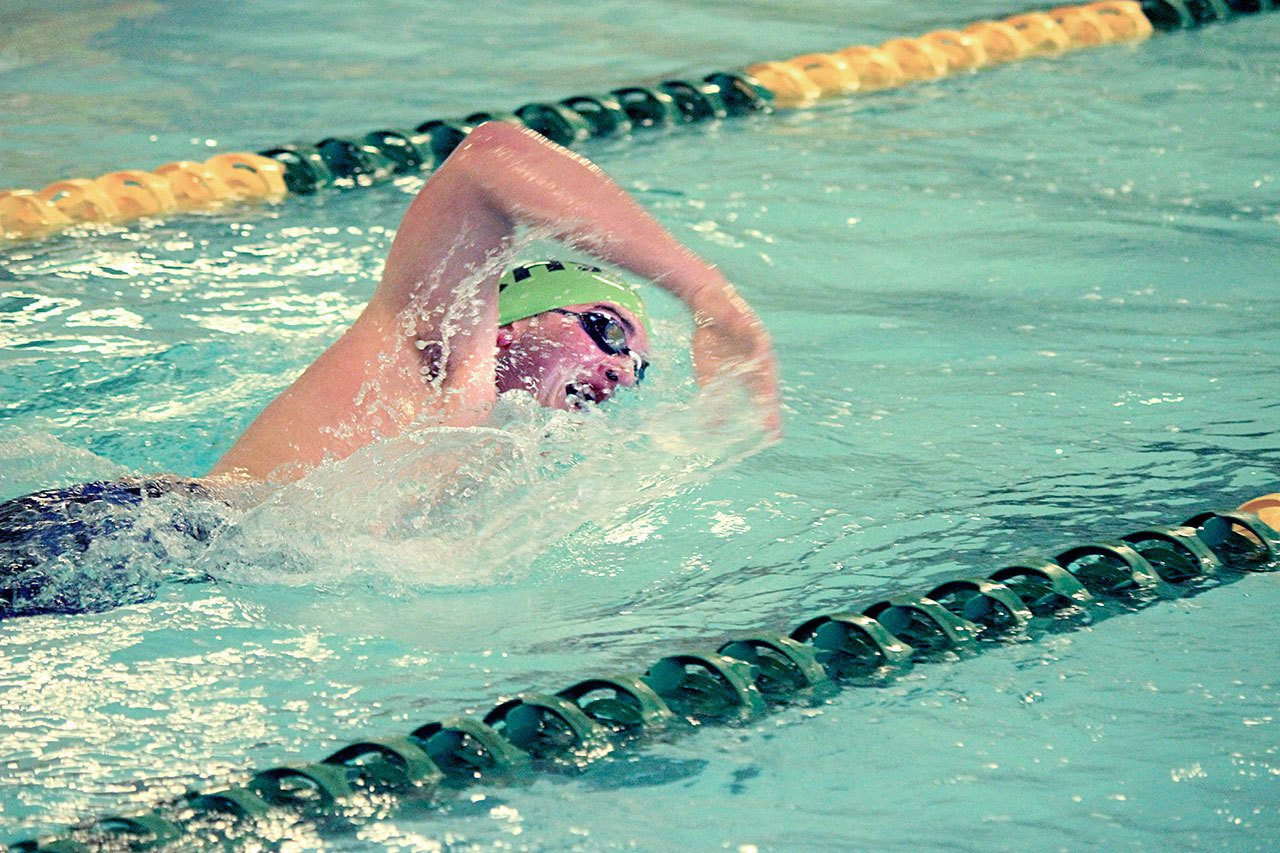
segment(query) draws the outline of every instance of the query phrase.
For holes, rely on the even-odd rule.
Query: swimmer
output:
[[[84,552],[96,538],[129,525],[115,509],[178,492],[185,500],[220,501],[236,483],[288,483],[328,460],[343,459],[370,443],[422,426],[476,426],[486,422],[501,392],[527,393],[547,407],[569,409],[606,402],[621,389],[640,383],[653,350],[649,318],[637,291],[620,279],[581,262],[543,262],[502,270],[523,226],[653,283],[681,299],[693,316],[692,363],[699,384],[731,371],[743,379],[755,405],[752,415],[767,434],[778,435],[780,420],[776,363],[765,326],[720,272],[681,244],[604,173],[581,157],[511,123],[491,122],[478,126],[422,187],[396,232],[378,288],[354,324],[262,412],[201,481],[171,477],[137,478],[51,490],[0,504],[0,616],[99,609],[151,596],[155,584],[132,583],[125,572],[110,596],[95,596],[51,581],[47,566]],[[176,515],[172,526],[198,542],[210,537],[208,525]]]

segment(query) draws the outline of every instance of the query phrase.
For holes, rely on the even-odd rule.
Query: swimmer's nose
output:
[[[600,375],[612,386],[620,385],[626,387],[637,385],[643,374],[637,374],[637,366],[633,359],[628,358],[624,364],[617,362],[613,365],[604,367]]]

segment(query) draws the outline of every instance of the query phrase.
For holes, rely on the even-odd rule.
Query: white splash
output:
[[[371,585],[391,593],[435,586],[485,586],[526,576],[538,557],[587,524],[606,531],[631,522],[641,507],[672,494],[764,446],[765,438],[753,420],[734,415],[749,409],[743,384],[728,376],[683,401],[670,400],[646,407],[643,399],[619,401],[601,409],[574,413],[546,410],[522,393],[502,395],[489,426],[468,428],[425,427],[372,444],[344,460],[326,463],[299,481],[278,490],[220,535],[200,562],[200,568],[219,578],[251,582],[320,586]]]

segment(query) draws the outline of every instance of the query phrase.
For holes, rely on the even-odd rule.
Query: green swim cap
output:
[[[594,266],[576,262],[540,261],[520,265],[506,272],[499,280],[499,324],[503,325],[550,310],[570,305],[607,302],[626,308],[639,319],[651,336],[652,330],[648,313],[638,293],[632,286]]]

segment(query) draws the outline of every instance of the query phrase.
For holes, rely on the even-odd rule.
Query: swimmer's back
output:
[[[163,574],[156,569],[168,554],[163,540],[174,541],[170,534],[198,544],[207,541],[219,525],[218,514],[198,510],[224,506],[217,496],[201,483],[171,476],[86,483],[43,491],[0,503],[0,618],[47,613],[71,613],[101,610],[150,598]],[[158,514],[139,524],[148,503],[163,500]]]

